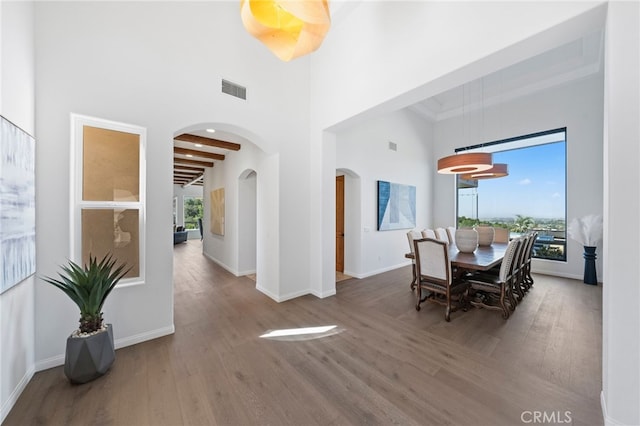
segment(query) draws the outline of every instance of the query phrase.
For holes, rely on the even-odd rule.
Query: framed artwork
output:
[[[0,266],[2,272],[0,286],[1,294],[35,273],[35,139],[3,117],[0,117],[0,247],[1,251]]]
[[[415,227],[416,219],[416,190],[415,186],[406,185],[382,181],[378,181],[378,209],[377,213],[378,225],[378,231],[402,229],[410,229]]]
[[[211,191],[210,195],[211,201],[211,211],[210,216],[211,222],[210,229],[213,234],[224,235],[225,227],[225,213],[224,188],[220,188],[215,190]]]

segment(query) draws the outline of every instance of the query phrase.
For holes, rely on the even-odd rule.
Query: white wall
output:
[[[435,139],[437,143],[433,151],[436,158],[454,154],[455,148],[565,127],[567,128],[567,219],[593,214],[601,215],[603,211],[603,73],[597,73],[588,78],[565,85],[555,87],[502,104],[467,113],[435,124]],[[584,263],[582,246],[574,240],[567,239],[567,262],[562,262],[534,259],[533,271],[579,279],[583,277]],[[436,175],[434,195],[439,202],[435,204],[434,215],[436,224],[455,223],[455,178],[450,175]],[[600,246],[598,252],[597,271],[602,272],[602,250]],[[463,137],[462,126],[467,130],[467,138]],[[485,138],[480,140],[481,133]]]
[[[0,114],[36,138],[36,147],[41,143],[35,131],[34,87],[34,42],[33,35],[34,15],[32,2],[8,2],[2,1],[0,7]],[[34,373],[34,288],[36,284],[36,276],[31,276],[7,291],[0,296],[0,423],[2,422]],[[43,224],[38,222],[36,230]]]
[[[409,264],[404,255],[409,249],[406,234],[409,229],[382,231],[377,231],[377,180],[416,186],[416,230],[431,226],[433,205],[432,201],[433,159],[430,151],[433,141],[431,125],[410,111],[398,111],[360,124],[337,134],[336,149],[336,165],[339,170],[348,170],[357,175],[358,179],[345,178],[345,237],[350,236],[345,242],[345,274],[357,277],[364,277]],[[389,141],[397,144],[397,151],[389,150]],[[362,219],[359,224],[351,215],[357,215]],[[356,194],[355,200],[350,199],[352,191]]]
[[[253,169],[244,172],[238,179],[238,237],[239,241],[238,246],[238,273],[241,275],[251,274],[256,272],[257,224],[257,175]]]
[[[184,226],[184,197],[203,197],[203,186],[189,185],[191,186],[184,187],[173,184],[173,194],[174,198],[177,197],[177,203],[176,226]],[[188,231],[188,239],[200,239],[200,231],[197,229]]]
[[[175,133],[197,123],[220,123],[243,129],[249,140],[271,155],[256,168],[262,181],[258,183],[264,214],[259,221],[267,236],[258,241],[259,249],[266,253],[261,280],[266,291],[275,298],[306,282],[298,276],[300,271],[281,279],[280,260],[285,245],[287,262],[308,266],[308,248],[293,246],[280,233],[279,220],[286,220],[288,233],[299,235],[309,228],[305,216],[282,217],[278,212],[283,203],[308,205],[307,185],[301,185],[305,161],[279,163],[277,151],[281,149],[308,160],[308,80],[308,59],[284,64],[238,26],[237,2],[36,2],[36,130],[41,136],[38,155],[43,160],[37,167],[37,192],[41,194],[37,216],[40,223],[55,223],[38,230],[38,274],[53,274],[69,254],[69,116],[71,112],[144,126],[147,130],[147,183],[146,284],[116,289],[105,305],[105,319],[113,323],[117,347],[173,332],[172,244],[172,140]],[[38,369],[62,364],[65,338],[77,325],[77,313],[73,305],[53,288],[37,287],[35,296],[36,318],[36,358]],[[219,92],[222,77],[248,87],[247,102]],[[238,260],[225,257],[220,260],[235,268]],[[282,192],[278,186],[284,176],[288,181]]]
[[[637,282],[640,271],[640,222],[640,173],[638,167],[640,160],[640,84],[640,5],[636,2],[612,2],[609,6],[605,44],[606,52],[605,81],[605,116],[604,187],[605,198],[604,225],[603,344],[603,387],[602,402],[606,425],[639,425],[640,421],[640,289]]]

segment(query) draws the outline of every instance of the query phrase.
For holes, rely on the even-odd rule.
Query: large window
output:
[[[534,256],[538,258],[566,261],[566,128],[534,134],[457,150],[466,152],[477,151],[492,152],[494,163],[508,163],[509,176],[492,179],[465,180],[458,177],[457,182],[458,202],[458,227],[466,227],[478,224],[486,224],[510,229],[512,237],[534,230],[540,233],[534,246]]]
[[[125,285],[144,281],[144,261],[145,195],[144,191],[145,163],[145,128],[73,114],[71,118],[72,126],[72,171],[71,176],[73,185],[71,227],[71,257],[78,263],[87,264],[90,256],[100,259],[108,254],[131,268],[121,283]]]
[[[198,229],[198,219],[202,218],[203,210],[203,201],[202,197],[184,196],[183,200],[184,204],[183,209],[184,209],[183,213],[185,229]]]

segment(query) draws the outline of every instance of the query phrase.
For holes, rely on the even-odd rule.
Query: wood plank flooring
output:
[[[444,322],[444,307],[427,303],[420,312],[415,311],[414,294],[408,289],[412,271],[407,267],[368,278],[342,281],[335,296],[322,300],[310,295],[278,304],[256,290],[254,280],[232,276],[202,255],[201,241],[190,240],[175,249],[175,334],[118,350],[114,366],[106,376],[84,385],[69,385],[60,367],[36,373],[3,425],[181,425],[516,425],[532,418],[526,412],[540,411],[566,424],[565,411],[574,425],[603,425],[599,397],[601,386],[602,289],[576,281],[536,275],[534,288],[506,322],[497,312],[476,309],[454,312],[450,323]],[[267,330],[336,324],[341,332],[314,340],[279,341],[258,338]]]

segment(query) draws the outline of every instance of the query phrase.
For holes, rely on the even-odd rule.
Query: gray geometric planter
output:
[[[107,330],[88,337],[68,337],[66,347],[64,372],[71,383],[78,384],[86,383],[103,375],[109,370],[115,359],[115,353],[113,331],[112,324],[107,324]]]

